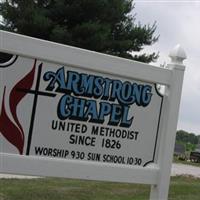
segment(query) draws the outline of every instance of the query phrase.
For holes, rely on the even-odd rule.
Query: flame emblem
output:
[[[23,154],[24,142],[24,131],[21,124],[20,123],[17,114],[17,107],[21,101],[26,95],[27,93],[17,91],[20,89],[30,90],[33,84],[35,72],[36,63],[36,59],[35,59],[33,67],[30,72],[17,83],[12,89],[9,95],[9,105],[10,111],[14,120],[14,122],[10,119],[7,113],[5,105],[6,88],[6,86],[4,87],[2,105],[1,104],[0,123],[0,131],[5,138],[13,145],[17,148],[20,154]]]

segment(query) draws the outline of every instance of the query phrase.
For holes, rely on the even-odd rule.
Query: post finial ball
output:
[[[181,44],[177,44],[174,48],[175,49],[172,49],[169,55],[170,59],[171,57],[171,62],[175,64],[183,64],[183,60],[187,58],[186,54],[184,50],[180,45]]]

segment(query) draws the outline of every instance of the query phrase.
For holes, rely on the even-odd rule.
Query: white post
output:
[[[187,57],[184,51],[178,44],[170,53],[171,63],[167,65],[167,69],[168,68],[172,70],[172,77],[171,82],[169,87],[166,87],[163,104],[163,110],[161,116],[161,124],[160,129],[161,133],[160,140],[160,144],[158,152],[158,165],[160,169],[159,172],[157,185],[152,185],[151,189],[150,200],[167,200],[168,198],[169,185],[170,181],[171,168],[173,156],[177,125],[179,110],[180,99],[181,97],[183,79],[185,67],[183,64],[183,60]]]

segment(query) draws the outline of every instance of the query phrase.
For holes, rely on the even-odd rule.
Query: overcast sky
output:
[[[170,51],[176,44],[180,44],[186,52],[187,58],[184,62],[186,66],[182,96],[180,108],[179,120],[178,125],[178,130],[182,129],[196,134],[200,135],[200,1],[177,1],[173,0],[169,1],[135,0],[135,8],[132,13],[136,13],[136,21],[139,21],[143,24],[153,24],[155,20],[157,23],[157,27],[156,34],[160,36],[159,41],[155,44],[149,48],[147,48],[147,52],[156,51],[160,51],[160,57],[155,65],[159,65],[164,63],[169,63],[170,60],[168,56]]]

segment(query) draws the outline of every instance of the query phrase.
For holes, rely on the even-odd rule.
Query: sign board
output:
[[[1,72],[3,75],[2,94],[0,122],[2,152],[7,153],[20,154],[30,156],[43,156],[51,158],[71,159],[130,165],[139,165],[144,166],[148,163],[154,161],[156,146],[156,142],[159,126],[162,98],[156,88],[156,84],[138,81],[120,76],[115,76],[105,73],[93,72],[59,64],[28,58],[18,56],[5,63],[1,63]]]
[[[150,65],[79,49],[1,31],[0,35],[1,39],[0,52],[12,53],[12,57],[2,57],[0,65],[0,120],[1,172],[38,175],[113,181],[144,183],[158,185],[158,175],[163,163],[160,155],[168,154],[172,156],[173,148],[169,151],[165,141],[174,143],[174,138],[165,134],[167,128],[173,132],[176,127],[183,73],[179,77],[173,75],[174,70],[155,67]],[[161,96],[156,85],[161,84],[166,85],[166,92],[177,79],[181,79],[177,89],[178,99],[175,94],[171,88],[170,95]],[[168,105],[175,98],[175,107]]]

